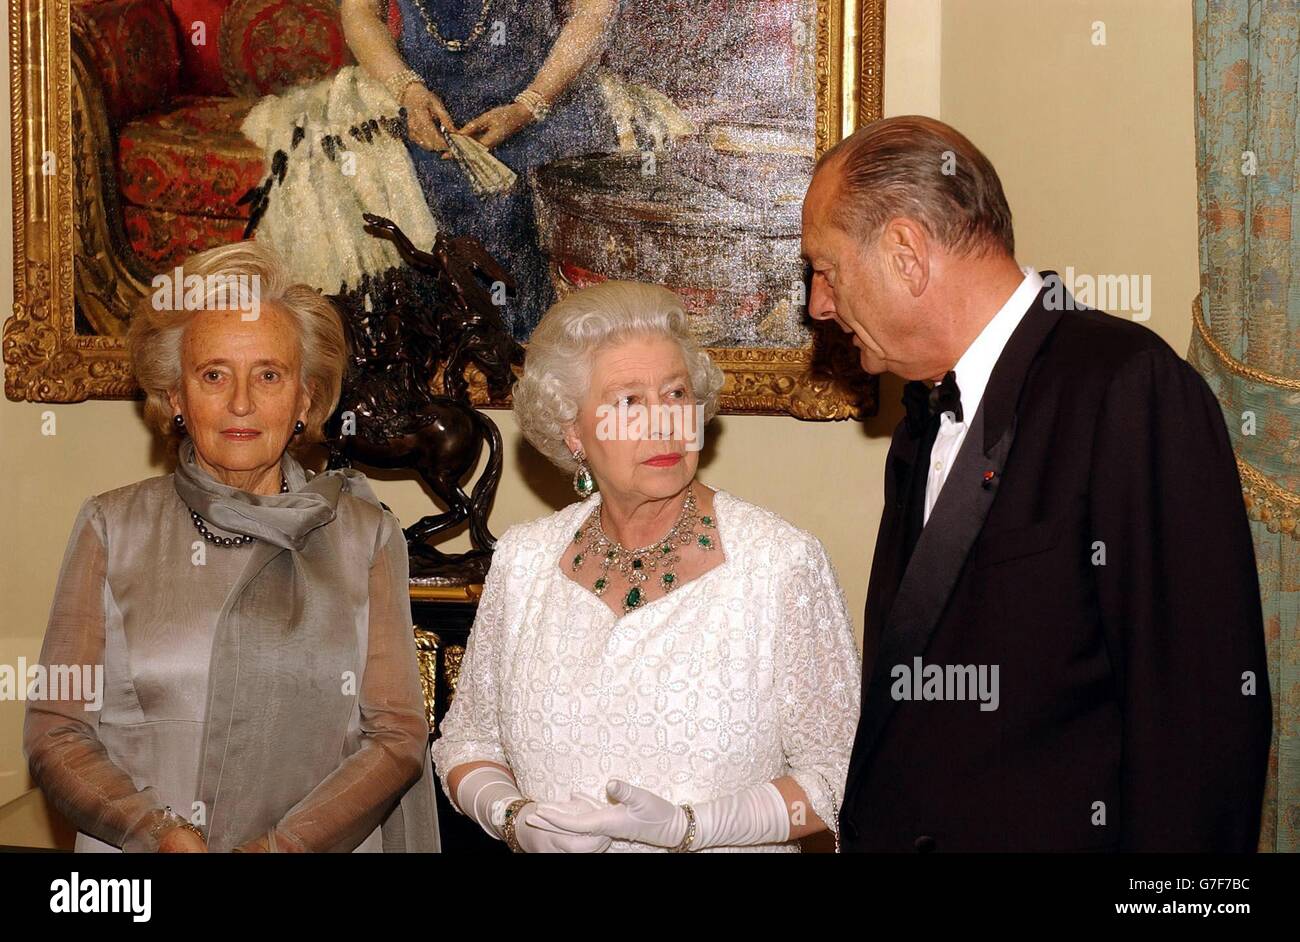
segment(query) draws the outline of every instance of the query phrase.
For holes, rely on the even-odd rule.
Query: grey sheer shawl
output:
[[[104,715],[90,720],[79,703],[30,703],[24,740],[34,776],[51,800],[81,831],[111,845],[146,846],[138,832],[163,803],[151,780],[171,781],[173,796],[193,786],[194,800],[176,811],[202,810],[209,849],[224,852],[273,832],[281,849],[438,851],[440,842],[411,623],[405,540],[395,517],[382,508],[363,475],[347,469],[308,477],[288,454],[281,462],[290,492],[260,496],[222,485],[195,463],[192,441],[185,441],[169,488],[156,478],[87,501],[64,562],[41,661],[99,651],[106,667]],[[168,594],[167,578],[185,579],[195,536],[186,507],[198,512],[214,531],[254,535],[258,542],[239,548],[206,547],[236,573],[211,629],[200,745],[192,744],[189,776],[169,776],[159,745],[200,735],[192,722],[169,741],[148,727],[173,723],[174,707],[156,707],[152,679],[138,677],[151,654],[146,639],[160,635],[133,628],[129,618]]]

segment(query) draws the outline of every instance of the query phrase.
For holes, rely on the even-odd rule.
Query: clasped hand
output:
[[[612,804],[602,805],[583,795],[582,802],[548,803],[536,805],[526,819],[530,826],[562,837],[594,839],[604,842],[599,850],[604,851],[613,839],[665,847],[677,847],[686,835],[687,823],[685,812],[678,806],[648,791],[631,785],[624,781],[613,779],[608,782],[606,792]]]

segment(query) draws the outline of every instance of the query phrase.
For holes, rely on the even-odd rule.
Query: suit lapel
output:
[[[872,674],[864,690],[860,722],[849,776],[850,782],[868,758],[896,705],[890,693],[892,668],[900,663],[909,665],[926,650],[995,499],[1015,437],[1017,405],[1024,382],[1041,347],[1061,316],[1059,311],[1044,308],[1045,285],[1010,338],[991,375],[981,403],[929,519],[918,540],[891,605],[874,658]],[[895,552],[902,540],[901,513],[894,509],[890,535]],[[915,442],[908,455],[915,460]],[[986,487],[986,474],[994,472]]]
[[[919,440],[907,431],[905,422],[900,422],[894,434],[888,454],[884,490],[885,503],[872,560],[864,618],[863,651],[863,669],[869,672],[883,629],[880,613],[889,610],[902,576],[904,544],[903,529],[905,521],[907,491],[912,467],[915,463]],[[864,682],[869,678],[864,673]]]
[[[983,487],[985,472],[994,471],[993,482],[999,481],[1014,438],[1014,425],[1008,427],[988,455],[981,448],[985,412],[981,406],[928,521],[919,538],[889,612],[874,661],[873,673],[864,697],[855,755],[860,764],[870,753],[896,705],[891,695],[891,672],[896,664],[910,664],[925,651],[996,495],[996,486]]]

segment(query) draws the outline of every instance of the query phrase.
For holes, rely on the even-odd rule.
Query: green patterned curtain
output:
[[[1197,0],[1195,8],[1196,115],[1201,291],[1193,310],[1195,326],[1188,358],[1205,377],[1220,400],[1234,444],[1254,536],[1264,613],[1275,726],[1261,832],[1260,850],[1300,851],[1300,648],[1297,644],[1300,606],[1300,370],[1300,142],[1296,129],[1300,74],[1300,0]]]

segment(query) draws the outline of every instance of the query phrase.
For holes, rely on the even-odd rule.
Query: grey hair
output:
[[[865,243],[875,240],[890,217],[904,216],[920,222],[942,245],[958,255],[983,255],[993,251],[1015,256],[1012,216],[997,172],[986,156],[963,134],[943,122],[923,116],[909,115],[881,119],[865,125],[821,155],[814,170],[835,162],[839,166],[838,197],[830,218],[841,230]]]
[[[717,413],[725,375],[692,337],[682,299],[663,286],[627,281],[607,281],[571,292],[547,311],[529,339],[523,374],[513,388],[513,409],[521,431],[530,444],[561,469],[572,471],[578,467],[564,440],[564,430],[577,419],[579,404],[588,394],[595,355],[601,348],[640,336],[659,335],[676,341],[681,349],[693,393],[704,408],[705,423]]]
[[[145,394],[144,415],[146,422],[176,446],[181,439],[173,424],[169,393],[178,390],[182,377],[182,341],[186,326],[203,310],[231,309],[230,283],[247,278],[257,285],[257,303],[275,303],[289,314],[296,327],[300,343],[301,365],[300,381],[312,396],[304,432],[290,440],[295,450],[323,439],[323,425],[337,405],[348,356],[347,341],[340,315],[331,302],[312,286],[294,282],[280,256],[265,243],[249,240],[219,246],[191,256],[179,267],[185,280],[198,275],[206,286],[201,304],[184,303],[179,310],[156,302],[156,295],[146,295],[133,316],[126,340],[136,380]],[[165,284],[171,273],[159,276]]]

